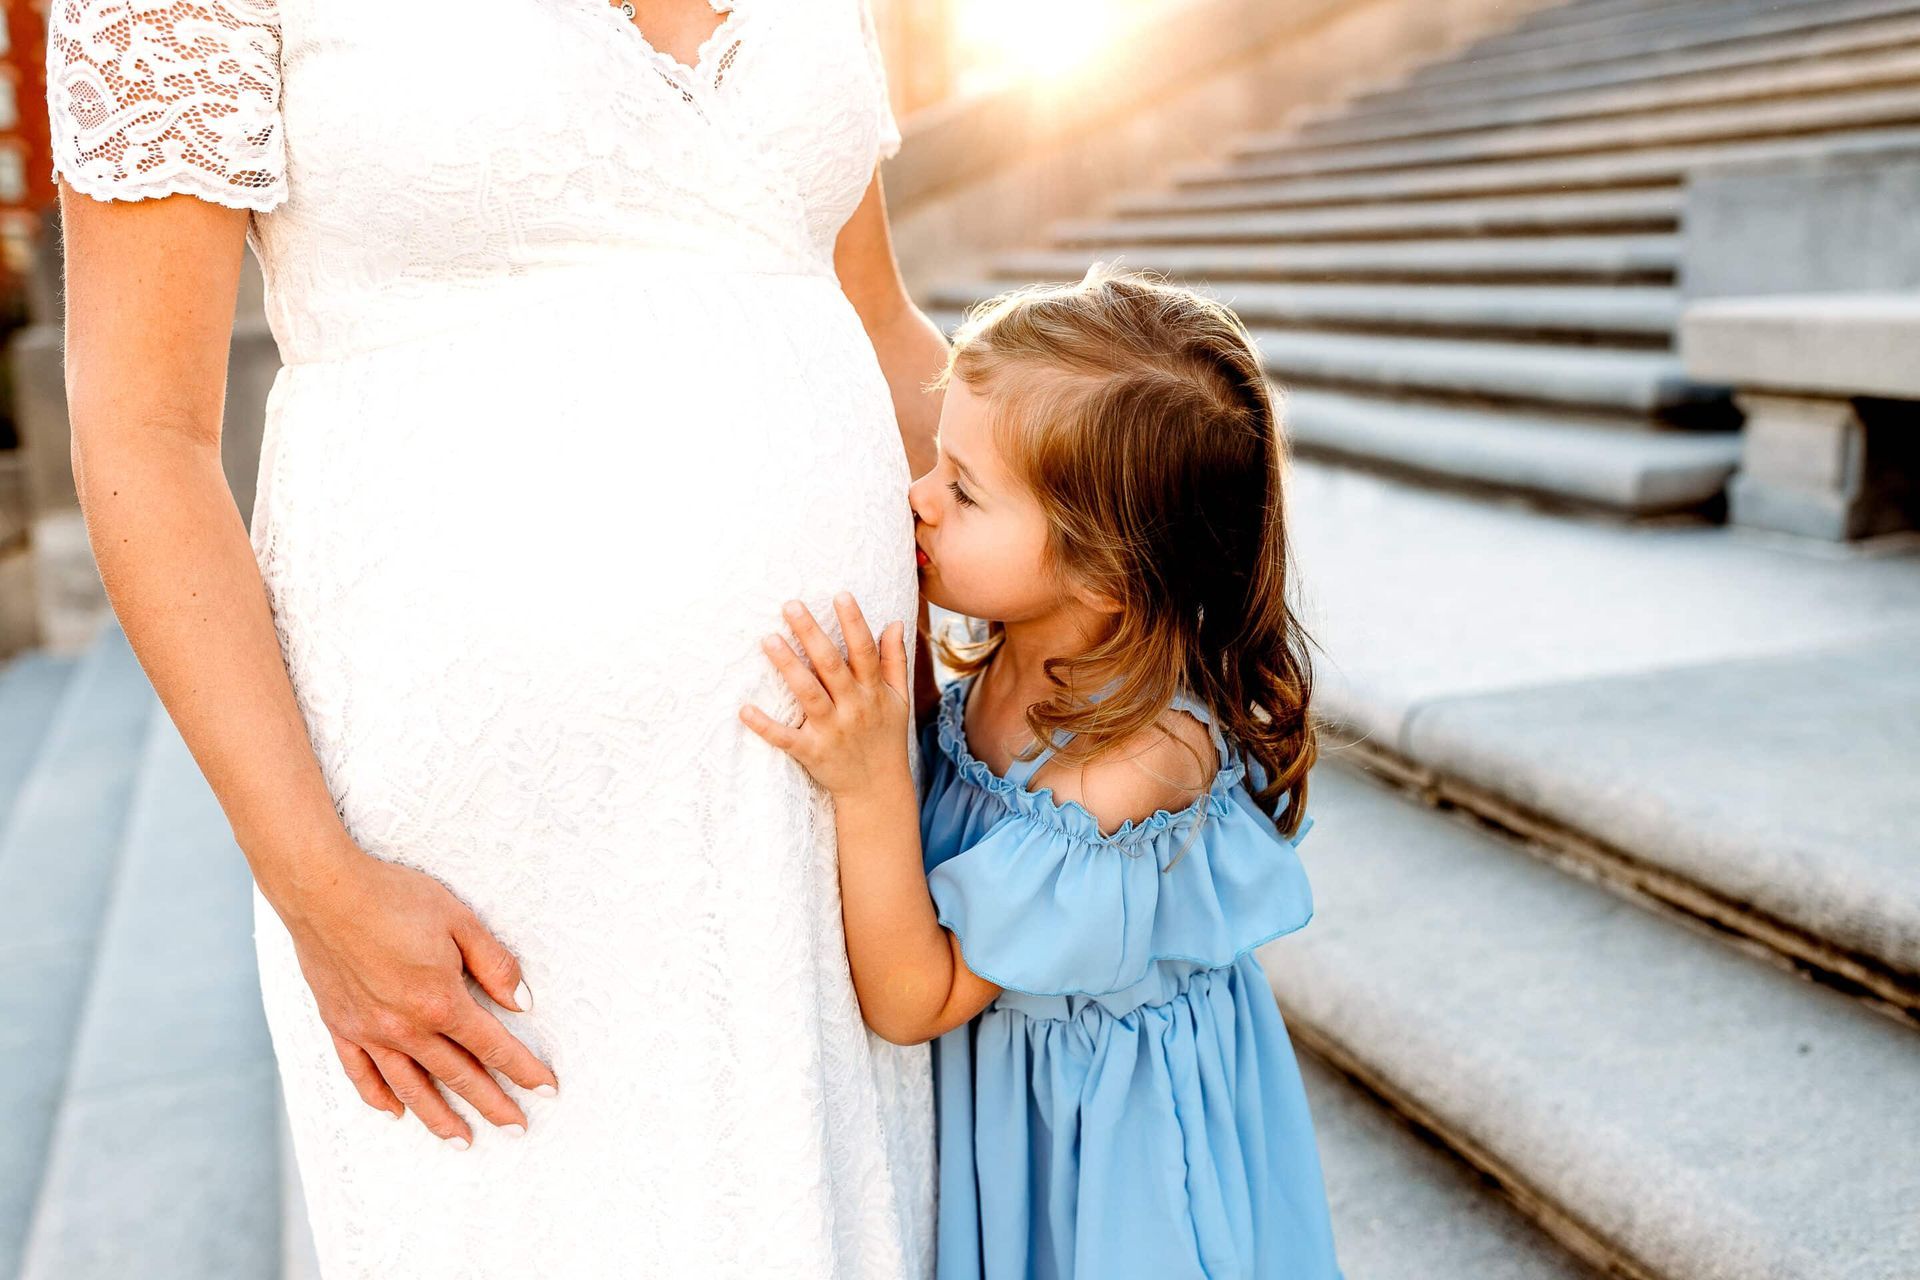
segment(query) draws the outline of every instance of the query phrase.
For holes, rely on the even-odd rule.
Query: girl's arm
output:
[[[939,925],[923,868],[918,799],[903,753],[898,774],[876,777],[866,787],[835,794],[843,916],[850,965],[865,1020],[876,1033],[895,1044],[910,1045],[933,1039],[967,1022],[1000,994],[1000,988],[972,973],[964,964],[956,936]]]
[[[841,592],[834,602],[848,646],[845,658],[802,604],[790,601],[785,616],[812,664],[811,672],[779,634],[766,636],[762,646],[798,699],[805,718],[798,727],[779,723],[749,704],[740,716],[756,733],[800,762],[834,796],[844,923],[851,972],[865,1021],[878,1034],[895,1044],[920,1044],[968,1021],[1000,992],[966,968],[953,936],[939,924],[923,868],[918,798],[906,750],[908,727],[904,622],[889,623],[877,645],[853,597]]]
[[[834,257],[837,279],[863,324],[889,386],[910,478],[918,479],[937,461],[936,436],[944,393],[924,389],[945,367],[950,345],[940,328],[914,305],[905,287],[892,246],[880,171],[877,165],[866,193],[837,236]],[[939,696],[928,638],[928,611],[923,597],[915,632],[914,703],[920,718],[930,714]]]

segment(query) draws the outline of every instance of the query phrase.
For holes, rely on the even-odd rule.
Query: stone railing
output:
[[[1819,154],[1708,167],[1691,176],[1686,199],[1681,353],[1690,378],[1731,387],[1745,419],[1741,467],[1728,485],[1729,517],[1736,524],[1841,542],[1920,526],[1920,219],[1920,150],[1839,146]]]

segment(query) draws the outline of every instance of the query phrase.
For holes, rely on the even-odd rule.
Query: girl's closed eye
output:
[[[976,505],[973,499],[968,496],[956,481],[948,481],[948,488],[955,498],[961,505],[970,507]]]

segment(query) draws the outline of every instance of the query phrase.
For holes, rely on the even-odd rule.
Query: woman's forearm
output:
[[[909,303],[869,333],[889,387],[911,478],[916,479],[932,468],[936,461],[935,442],[944,392],[923,389],[945,368],[950,344],[938,326],[916,307]]]
[[[339,821],[296,704],[248,533],[223,475],[216,436],[147,423],[75,424],[73,453],[77,487],[91,544],[110,602],[141,665],[220,802],[263,893],[285,917],[306,892],[329,885],[342,860],[360,855]]]
[[[922,390],[945,366],[950,345],[941,330],[916,307],[907,303],[887,322],[879,325],[870,334],[890,389],[911,478],[916,479],[934,466],[938,452],[935,442],[944,392]],[[923,596],[914,630],[914,703],[919,719],[931,714],[938,701],[938,685],[926,632],[928,609]]]

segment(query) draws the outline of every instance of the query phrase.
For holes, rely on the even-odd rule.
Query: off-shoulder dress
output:
[[[1313,912],[1309,884],[1294,849],[1314,822],[1309,815],[1291,840],[1259,809],[1247,787],[1264,785],[1262,765],[1229,743],[1203,702],[1183,692],[1174,705],[1207,723],[1219,766],[1206,794],[1178,813],[1164,810],[1105,834],[1087,808],[1025,784],[1061,744],[998,775],[970,752],[964,725],[972,676],[951,681],[921,731],[925,770],[921,826],[929,884],[942,924],[956,934],[970,969],[1005,989],[978,1017],[934,1042],[939,1186],[938,1272],[942,1280],[1184,1280],[1339,1280],[1314,1130],[1289,1036],[1253,949],[1306,924]]]

